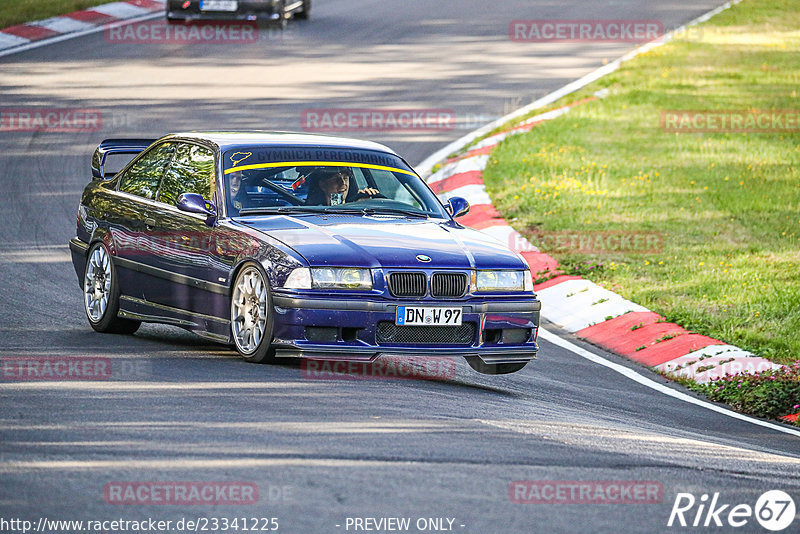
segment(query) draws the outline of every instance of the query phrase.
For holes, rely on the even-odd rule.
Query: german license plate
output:
[[[202,0],[200,3],[200,7],[201,11],[231,12],[237,11],[238,7],[238,0]]]
[[[444,326],[457,326],[462,324],[462,308],[427,307],[398,306],[396,312],[396,325],[407,325]]]

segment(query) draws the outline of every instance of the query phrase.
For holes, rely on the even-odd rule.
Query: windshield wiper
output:
[[[378,208],[372,207],[356,208],[325,207],[322,212],[332,214],[336,213],[370,215],[387,214],[394,214],[412,217],[423,218],[429,218],[427,214],[415,211],[396,208],[382,207]]]
[[[318,213],[321,211],[318,207],[304,206],[282,206],[278,207],[260,207],[244,208],[239,211],[239,215],[262,214],[272,214],[295,213],[301,212],[304,213]]]
[[[360,210],[364,215],[372,215],[385,213],[396,214],[412,217],[423,218],[429,218],[429,215],[421,212],[396,208],[382,207],[380,208],[368,207]]]

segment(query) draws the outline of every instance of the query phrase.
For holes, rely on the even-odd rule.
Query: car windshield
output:
[[[235,166],[225,170],[225,185],[228,216],[278,212],[340,212],[345,213],[357,210],[366,214],[391,214],[407,216],[446,218],[446,213],[435,196],[419,177],[409,170],[375,165],[353,163],[345,165],[334,162],[317,162],[313,165],[300,165],[289,162],[283,164],[273,163]]]

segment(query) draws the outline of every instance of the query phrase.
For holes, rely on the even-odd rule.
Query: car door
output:
[[[175,147],[168,143],[163,143],[152,148],[140,156],[117,178],[117,187],[114,193],[114,210],[108,210],[106,216],[114,245],[115,262],[119,272],[118,280],[121,294],[145,300],[148,288],[159,281],[147,267],[152,264],[151,244],[149,233],[153,228],[153,210],[156,205],[155,198],[162,178],[174,155]]]
[[[181,193],[194,193],[202,195],[206,200],[212,201],[216,187],[216,160],[212,148],[189,142],[176,143],[175,157],[166,171],[158,192],[154,234],[156,242],[155,266],[172,282],[168,290],[148,295],[154,303],[215,317],[223,317],[228,313],[229,303],[227,299],[227,279],[231,266],[225,259],[224,242],[219,237],[223,231],[206,223],[206,216],[181,211],[175,206]]]

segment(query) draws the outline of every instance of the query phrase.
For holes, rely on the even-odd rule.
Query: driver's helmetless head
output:
[[[349,174],[343,171],[339,171],[329,175],[322,179],[320,186],[324,192],[328,194],[335,193],[341,193],[345,195],[347,194],[349,187]]]
[[[241,187],[242,175],[242,171],[235,171],[229,175],[229,186],[231,197],[235,197],[238,193]]]

